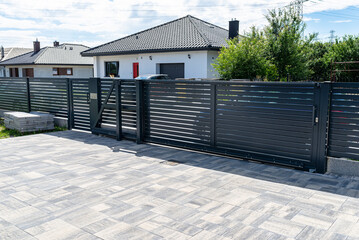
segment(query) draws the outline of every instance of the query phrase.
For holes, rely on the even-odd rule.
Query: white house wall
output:
[[[217,57],[218,53],[215,54],[211,53],[210,62],[209,61],[208,51],[190,51],[186,52],[180,52],[158,53],[147,54],[129,55],[104,56],[94,57],[94,72],[96,77],[105,77],[105,62],[112,61],[119,61],[119,72],[120,78],[127,79],[133,79],[133,63],[138,62],[139,64],[139,75],[148,74],[152,74],[159,73],[159,64],[164,63],[184,63],[185,67],[185,78],[211,78],[215,74],[209,70],[213,70],[213,67],[209,65],[212,63],[212,56]],[[150,58],[151,55],[152,61]]]
[[[6,66],[6,76],[9,77],[10,73],[9,68],[18,68],[19,70],[19,77],[23,77],[22,73],[22,69],[25,68],[33,68],[34,70],[34,77],[50,77],[65,78],[63,77],[70,78],[86,78],[93,77],[93,70],[92,66],[72,66],[46,65],[40,66],[42,65],[35,65],[21,66],[17,65],[19,66]],[[53,68],[72,68],[73,70],[73,75],[71,75],[53,76]]]
[[[1,66],[0,67],[0,77],[5,77],[5,67]]]
[[[219,52],[217,51],[208,51],[207,60],[207,74],[208,78],[217,78],[219,77],[218,73],[214,68],[212,64],[214,63],[215,59],[217,59]]]

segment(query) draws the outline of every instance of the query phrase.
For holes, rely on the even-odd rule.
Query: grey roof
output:
[[[10,59],[0,62],[0,65],[30,65],[34,64],[43,65],[93,65],[93,60],[85,57],[82,57],[80,53],[89,48],[83,45],[73,44],[68,44],[64,43],[57,47],[48,47],[42,48],[39,52],[35,53],[32,51]]]
[[[226,40],[228,39],[228,30],[204,21],[189,15],[188,16],[154,27],[108,43],[87,50],[81,53],[85,56],[114,55],[150,52],[162,52],[188,50],[199,50],[210,49],[217,50],[224,46],[227,46]]]
[[[4,61],[12,58],[29,52],[33,50],[30,48],[23,48],[13,47],[11,48],[4,48],[4,58],[0,59],[0,61]]]

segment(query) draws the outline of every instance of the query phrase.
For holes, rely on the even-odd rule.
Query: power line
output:
[[[338,18],[342,18],[352,20],[359,20],[359,18],[357,16],[349,15],[345,15],[334,13],[320,12],[318,12],[314,14],[317,14],[331,17]]]

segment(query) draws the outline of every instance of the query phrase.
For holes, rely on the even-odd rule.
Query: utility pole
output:
[[[333,30],[331,30],[330,33],[331,34],[329,38],[330,38],[330,43],[331,45],[335,42],[334,41],[335,36],[334,35],[335,31]]]

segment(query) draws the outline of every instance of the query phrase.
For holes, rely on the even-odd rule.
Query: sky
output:
[[[32,47],[35,39],[39,40],[42,47],[52,45],[55,40],[61,43],[77,43],[92,47],[129,35],[184,16],[190,15],[228,29],[228,21],[234,18],[240,21],[240,33],[247,31],[252,26],[262,27],[266,24],[265,13],[270,9],[288,6],[292,0],[246,0],[179,0],[173,1],[157,0],[32,0],[0,0],[0,45],[7,47]],[[334,36],[341,37],[346,34],[359,35],[359,0],[310,0],[304,3],[304,19],[307,25],[306,33],[319,32],[318,41],[329,41],[330,31],[334,30]]]

